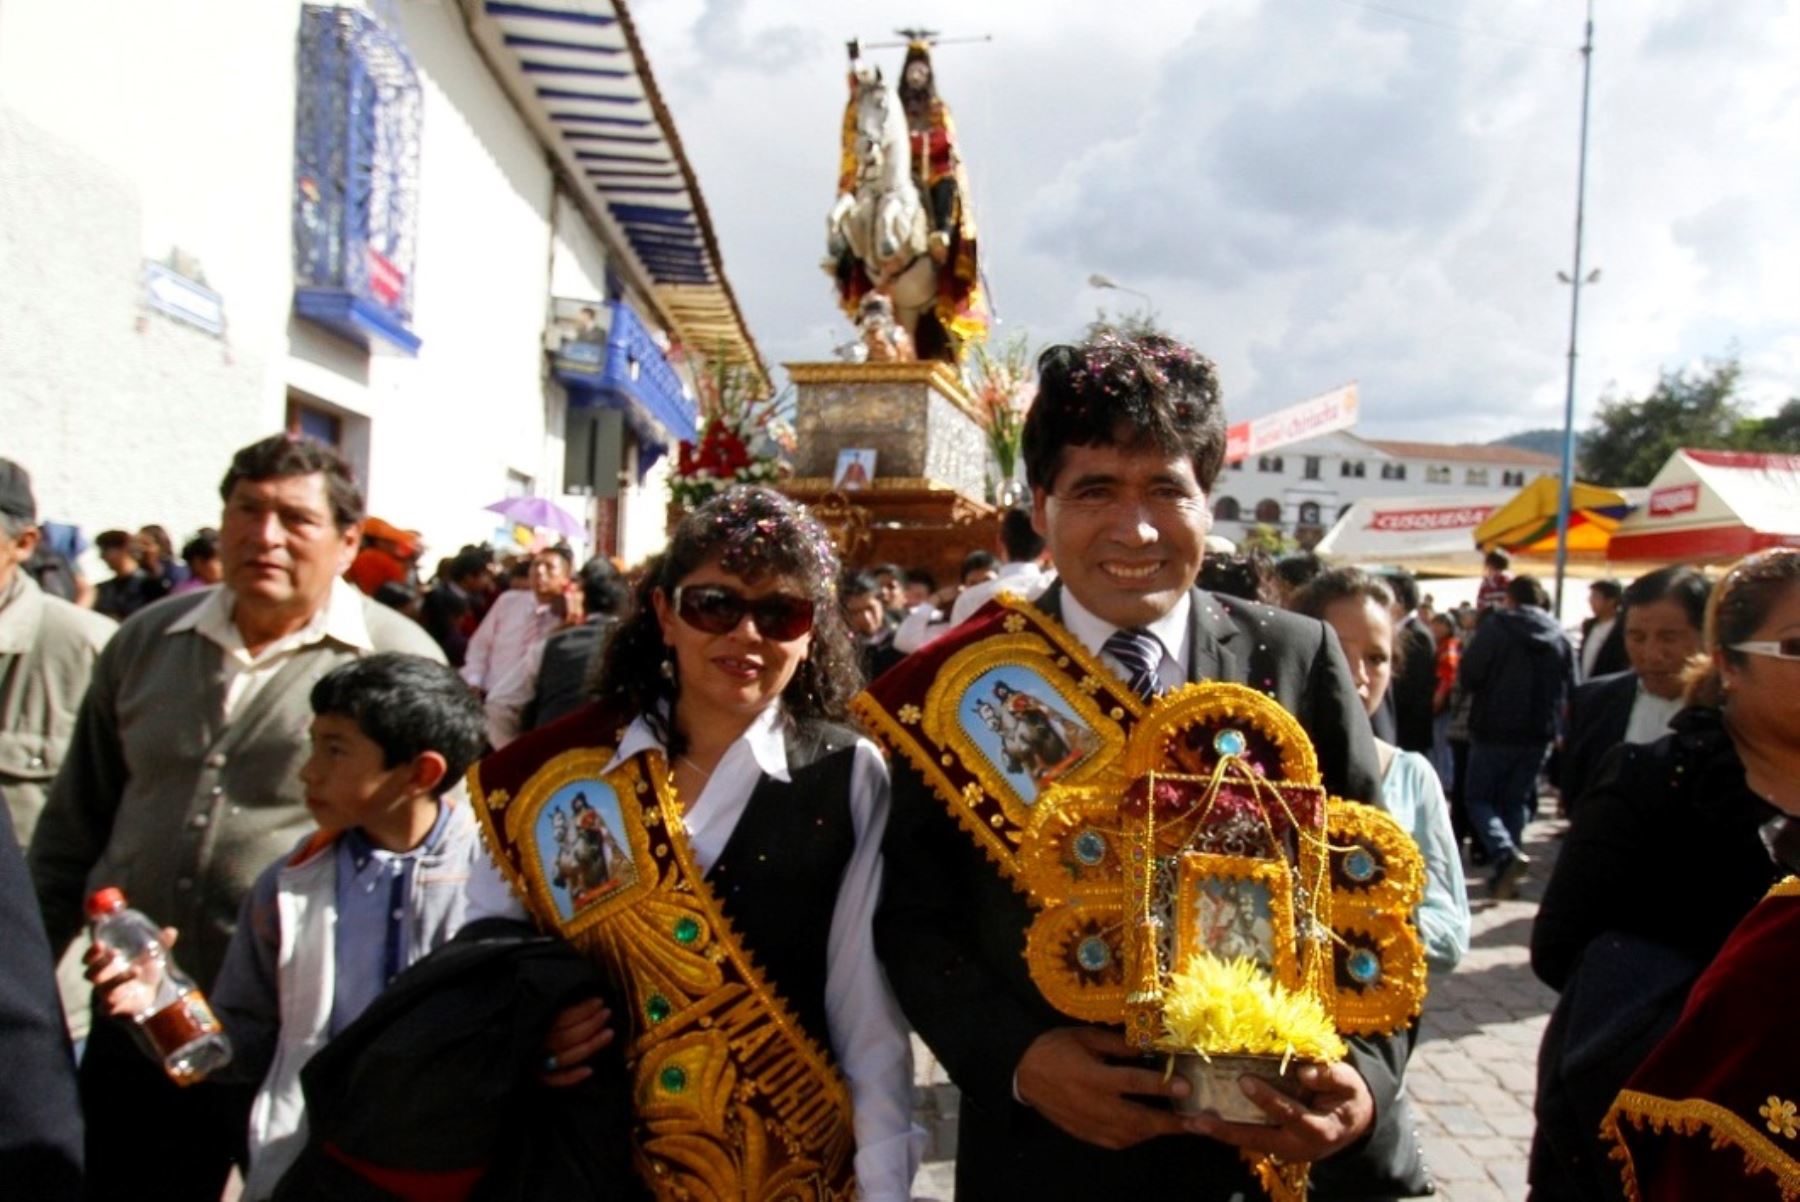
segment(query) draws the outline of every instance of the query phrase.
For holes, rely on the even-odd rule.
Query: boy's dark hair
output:
[[[237,483],[244,480],[254,483],[316,474],[323,474],[335,526],[341,531],[359,522],[365,517],[364,499],[350,465],[337,450],[309,437],[278,433],[236,451],[220,486],[221,499],[228,503]]]
[[[1537,577],[1530,575],[1520,575],[1510,580],[1506,588],[1507,597],[1516,607],[1523,608],[1527,607],[1548,610],[1551,598]]]
[[[132,535],[124,530],[114,529],[100,532],[95,537],[94,544],[97,550],[101,552],[116,550],[134,551]]]
[[[1416,610],[1421,602],[1416,580],[1411,572],[1403,568],[1397,568],[1382,572],[1382,577],[1392,591],[1396,604],[1407,613]]]
[[[1061,466],[1066,446],[1114,446],[1127,450],[1152,449],[1166,455],[1188,457],[1200,488],[1209,493],[1223,462],[1227,434],[1214,364],[1194,350],[1164,335],[1153,333],[1133,336],[1103,331],[1082,345],[1049,347],[1037,360],[1038,392],[1022,429],[1022,450],[1030,486],[1050,491]]]
[[[584,607],[588,615],[617,615],[623,612],[629,601],[629,589],[613,564],[603,556],[595,556],[582,565],[579,578],[584,600]]]
[[[558,543],[540,549],[532,554],[529,560],[533,561],[546,554],[552,554],[561,558],[569,572],[573,574],[575,566],[572,547],[564,543]]]
[[[1028,510],[1021,508],[1010,508],[1002,515],[1000,527],[1000,541],[1008,562],[1025,563],[1036,560],[1044,551],[1045,539],[1033,527],[1032,516]]]
[[[965,582],[970,573],[978,571],[995,570],[999,565],[998,559],[993,553],[983,550],[970,551],[964,558],[959,569],[959,582]]]
[[[493,565],[493,554],[487,547],[467,546],[449,561],[448,578],[453,582],[462,582],[487,570]]]
[[[1710,580],[1701,572],[1687,565],[1677,564],[1653,571],[1637,578],[1624,591],[1622,597],[1624,609],[1668,599],[1680,603],[1695,631],[1704,631],[1706,607],[1712,587]]]
[[[315,683],[309,698],[315,715],[339,715],[353,720],[364,735],[381,748],[385,767],[394,768],[429,750],[444,757],[448,769],[435,792],[440,797],[459,782],[486,748],[484,709],[469,686],[449,667],[420,656],[390,652],[361,657],[335,669]]]
[[[907,573],[897,564],[885,563],[870,566],[867,571],[878,579],[884,576],[890,576],[903,585],[909,578]]]
[[[906,570],[903,579],[904,584],[909,585],[917,584],[923,585],[928,595],[937,591],[937,582],[934,574],[928,569],[922,566],[916,566]]]
[[[1293,611],[1325,622],[1327,607],[1341,600],[1359,600],[1372,602],[1383,611],[1391,613],[1396,599],[1387,582],[1382,577],[1354,567],[1341,567],[1322,571],[1295,594],[1290,603]],[[1402,645],[1396,636],[1392,641],[1390,662],[1393,672],[1398,676],[1402,665]]]
[[[1510,555],[1502,549],[1495,549],[1486,553],[1484,557],[1484,564],[1487,568],[1499,571],[1506,571],[1510,566],[1511,562]]]

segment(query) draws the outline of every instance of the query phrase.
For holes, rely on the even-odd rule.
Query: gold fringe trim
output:
[[[1705,1099],[1690,1098],[1677,1101],[1634,1090],[1622,1091],[1602,1121],[1599,1133],[1615,1145],[1608,1156],[1619,1162],[1624,1191],[1630,1202],[1643,1202],[1636,1168],[1619,1119],[1626,1119],[1637,1130],[1693,1136],[1709,1133],[1713,1150],[1734,1146],[1744,1155],[1746,1177],[1765,1171],[1773,1176],[1784,1202],[1800,1202],[1800,1163],[1733,1111]]]

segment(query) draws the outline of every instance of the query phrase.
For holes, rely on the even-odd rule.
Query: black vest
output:
[[[829,1055],[832,1048],[826,1016],[827,943],[840,885],[856,844],[850,797],[856,733],[844,727],[814,721],[788,730],[785,741],[790,781],[784,783],[765,775],[758,782],[735,829],[706,878],[745,947],[778,995],[792,1007],[805,1030]]]

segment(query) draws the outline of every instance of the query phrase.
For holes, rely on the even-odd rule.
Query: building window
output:
[[[1488,470],[1484,468],[1467,468],[1465,476],[1466,485],[1484,487],[1488,485]]]
[[[1265,499],[1258,502],[1255,511],[1255,520],[1260,523],[1275,525],[1279,525],[1282,518],[1282,511],[1280,502],[1273,499]]]
[[[1307,501],[1300,504],[1298,512],[1298,524],[1305,526],[1315,526],[1320,523],[1321,515],[1321,508],[1318,502],[1312,501]]]
[[[1214,516],[1216,520],[1227,521],[1237,521],[1241,519],[1241,509],[1239,503],[1235,498],[1225,496],[1216,498],[1214,505]]]
[[[355,8],[309,5],[302,8],[298,60],[292,221],[296,313],[367,349],[376,338],[407,354],[416,354],[421,340],[412,331],[413,273],[417,223],[422,96],[414,67],[404,46],[381,22]]]
[[[339,415],[290,397],[287,403],[287,416],[286,427],[289,434],[307,437],[335,448],[343,447],[343,421]]]
[[[1433,484],[1449,484],[1452,480],[1451,469],[1446,465],[1431,465],[1426,468],[1426,482]]]
[[[1265,455],[1258,458],[1258,472],[1269,473],[1280,473],[1284,471],[1284,462],[1282,456],[1275,456]]]
[[[1344,459],[1340,465],[1340,477],[1363,479],[1365,475],[1365,461]]]
[[[1381,479],[1393,481],[1404,481],[1406,477],[1406,465],[1402,463],[1383,463],[1381,469]]]
[[[1524,471],[1504,471],[1502,475],[1502,485],[1509,487],[1522,487],[1524,483]]]
[[[1321,468],[1321,458],[1317,456],[1305,456],[1303,462],[1303,478],[1309,480],[1320,480]]]

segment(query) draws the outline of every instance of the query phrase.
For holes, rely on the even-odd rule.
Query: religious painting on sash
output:
[[[1025,805],[1033,804],[1041,791],[1076,768],[1100,747],[1100,737],[1077,715],[1064,697],[1033,670],[1005,663],[978,675],[962,694],[957,710],[961,727],[988,762],[1003,775]]]
[[[616,791],[603,780],[576,780],[557,789],[537,813],[533,833],[542,876],[559,919],[565,924],[583,911],[638,880],[638,868],[633,858]]]

